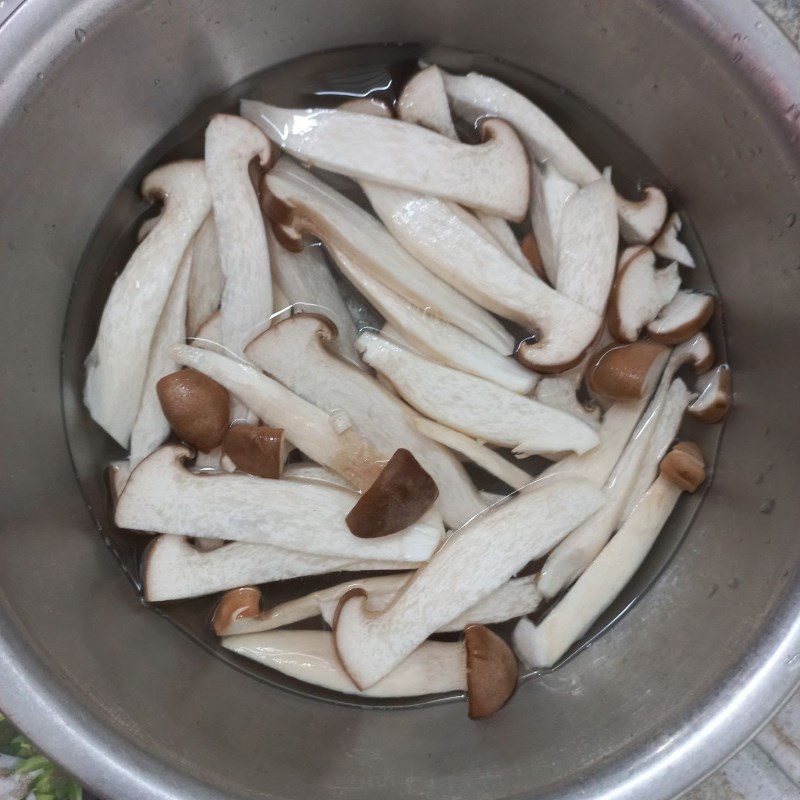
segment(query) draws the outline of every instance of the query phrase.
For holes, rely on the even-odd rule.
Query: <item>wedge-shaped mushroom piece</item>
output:
[[[239,356],[256,327],[269,321],[273,309],[271,291],[270,264],[264,225],[257,196],[250,178],[249,165],[255,158],[263,168],[273,159],[271,143],[255,125],[236,116],[216,114],[205,131],[205,153],[209,184],[212,196],[221,267],[225,282],[221,303],[222,344]]]
[[[356,559],[385,559],[416,562],[427,559],[437,546],[443,532],[441,526],[424,519],[401,533],[372,540],[353,537],[343,521],[357,494],[339,487],[267,480],[242,474],[194,475],[182,465],[192,452],[180,446],[167,446],[148,457],[132,473],[116,507],[115,523],[124,528],[207,538],[219,538],[265,544],[317,554]]]
[[[224,454],[230,458],[238,470],[267,479],[277,479],[281,477],[286,454],[286,444],[283,429],[245,424],[230,426],[225,435],[222,446]]]
[[[514,648],[521,660],[529,666],[548,667],[556,663],[574,642],[581,638],[628,583],[644,560],[674,508],[683,490],[694,491],[682,476],[688,467],[674,462],[686,460],[686,454],[673,451],[662,462],[660,475],[640,499],[631,514],[616,534],[571,588],[538,626],[527,619],[520,620],[514,631]],[[701,458],[690,465],[693,474],[698,470],[702,481],[703,463]]]
[[[591,343],[580,338],[575,343],[575,331],[585,328],[592,339],[598,330],[606,298],[602,297],[602,309],[598,312],[585,308],[549,287],[536,277],[522,272],[502,248],[464,222],[441,200],[365,181],[363,187],[376,213],[399,242],[421,262],[444,280],[483,307],[539,333],[537,360],[556,365],[573,358]],[[612,277],[616,247],[616,216],[611,209],[614,229],[614,253],[610,261]],[[599,277],[590,282],[603,292]]]
[[[360,180],[372,180],[444,198],[510,219],[521,220],[528,209],[530,186],[528,159],[522,144],[510,125],[497,119],[487,120],[482,126],[483,145],[465,145],[406,122],[333,109],[287,109],[247,100],[241,102],[241,115],[259,125],[274,142],[303,162]]]
[[[397,115],[401,120],[425,127],[453,140],[458,139],[452,117],[441,71],[436,65],[431,65],[417,72],[405,85],[397,101]]]
[[[674,212],[667,221],[662,231],[652,244],[654,252],[663,258],[675,261],[690,268],[695,268],[695,261],[685,244],[677,238],[683,226],[683,222],[678,212]]]
[[[165,165],[150,173],[142,183],[142,195],[149,199],[164,198],[165,205],[158,224],[136,250],[114,285],[104,308],[96,340],[86,362],[87,372],[84,401],[92,416],[120,445],[127,448],[140,405],[152,340],[186,248],[212,206],[203,162],[187,161]]]
[[[631,201],[618,196],[616,200],[619,219],[620,233],[625,241],[632,244],[650,244],[664,227],[668,211],[668,205],[666,196],[662,190],[654,186],[648,186],[643,189],[643,197],[637,201]]]
[[[334,633],[338,655],[347,673],[359,688],[368,688],[390,672],[432,633],[484,598],[508,580],[529,561],[544,554],[569,531],[599,508],[604,502],[604,495],[586,480],[562,477],[535,484],[517,496],[492,507],[449,538],[427,565],[419,570],[384,612],[368,612],[363,596],[345,595],[340,602],[334,622]]]
[[[615,273],[617,248],[619,234],[614,190],[610,183],[601,177],[573,193],[565,202],[562,211],[557,246],[557,273],[554,285],[559,292],[598,316],[602,316],[605,312]]]
[[[416,261],[375,218],[348,199],[288,159],[282,159],[265,177],[262,187],[268,215],[282,214],[297,230],[311,232],[329,247],[339,250],[354,258],[378,280],[421,309],[427,309],[430,315],[450,322],[506,356],[513,351],[513,337],[487,312],[455,290]]]
[[[404,299],[382,284],[357,262],[336,247],[329,247],[330,252],[341,271],[373,305],[411,347],[443,363],[467,373],[485,378],[518,393],[525,394],[533,390],[539,379],[538,375],[525,368],[512,358],[502,355],[454,325],[433,317]]]
[[[546,162],[541,166],[533,164],[533,194],[531,208],[531,223],[540,259],[546,276],[552,285],[556,285],[558,273],[559,243],[561,220],[566,202],[579,188],[577,184],[561,175],[552,163]]]
[[[582,185],[589,183],[601,177],[600,172],[552,119],[531,101],[502,82],[484,75],[474,72],[464,76],[455,76],[442,71],[446,91],[457,116],[472,120],[488,115],[499,117],[511,124],[519,134],[530,154],[540,162],[550,162],[568,179]]]
[[[438,503],[448,527],[458,527],[485,507],[460,463],[445,449],[420,434],[413,425],[413,412],[368,375],[334,356],[326,350],[323,340],[331,337],[330,323],[317,315],[303,314],[292,317],[274,326],[251,343],[247,350],[248,358],[293,391],[326,411],[341,410],[347,414],[356,432],[382,453],[389,455],[399,448],[407,448],[436,482],[440,494]]]
[[[384,374],[404,399],[425,416],[483,441],[509,448],[520,457],[540,453],[564,451],[586,452],[598,444],[598,436],[590,426],[566,413],[509,391],[493,383],[438,364],[414,354],[374,333],[365,331],[358,337],[357,346],[367,364]]]
[[[675,345],[688,339],[703,329],[713,315],[715,306],[715,299],[710,295],[690,291],[680,290],[674,297],[647,326],[647,334],[653,339],[664,344]]]
[[[529,473],[512,463],[498,453],[459,431],[453,429],[424,417],[416,417],[413,423],[419,432],[431,439],[465,457],[490,474],[504,482],[513,489],[519,489],[531,483],[533,478]]]
[[[664,345],[644,340],[625,345],[611,344],[592,357],[587,376],[587,383],[592,392],[599,396],[618,401],[630,401],[639,399],[649,394],[657,383],[669,351]]]
[[[655,254],[650,248],[642,247],[637,252],[629,253],[630,247],[621,258],[621,265],[615,278],[608,309],[608,328],[616,340],[626,342],[635,342],[642,328],[654,320],[657,314],[674,299],[680,288],[681,280],[676,263],[657,270]]]
[[[177,345],[173,351],[177,362],[201,372],[221,384],[257,414],[262,421],[274,427],[283,429],[288,439],[306,455],[340,475],[350,484],[360,489],[367,489],[379,474],[384,456],[351,429],[338,432],[334,429],[330,415],[254,368],[214,352],[186,345]]]
[[[220,306],[225,281],[220,260],[219,248],[214,217],[212,212],[206,218],[193,240],[191,273],[189,279],[186,318],[187,336],[196,336],[201,327]]]
[[[368,570],[408,570],[412,565],[407,562],[372,560],[361,561],[318,555],[264,545],[239,542],[230,542],[209,552],[203,552],[191,544],[188,537],[162,535],[155,538],[146,549],[142,572],[145,601],[156,602],[206,595],[249,584],[257,584],[297,577],[343,571],[358,572]]]
[[[688,411],[691,416],[703,422],[711,424],[721,421],[727,414],[732,402],[732,382],[730,366],[726,364],[721,364],[712,371],[701,376],[696,383],[696,389],[699,393],[699,397],[689,406]]]
[[[334,350],[343,357],[360,366],[360,361],[354,347],[356,332],[355,325],[338,289],[321,247],[317,245],[307,245],[298,253],[290,252],[280,245],[270,227],[268,234],[273,277],[285,298],[281,308],[300,303],[320,306],[323,311],[335,323],[338,334],[331,344]]]

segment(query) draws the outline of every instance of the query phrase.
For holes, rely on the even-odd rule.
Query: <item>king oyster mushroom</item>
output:
[[[334,621],[335,643],[342,666],[361,690],[373,685],[398,665],[433,632],[484,598],[507,581],[529,561],[543,555],[570,530],[603,505],[604,498],[602,493],[582,478],[562,477],[536,484],[505,502],[497,504],[453,534],[435,553],[429,563],[417,571],[388,608],[381,612],[368,612],[363,592],[348,593],[340,600]]]
[[[653,243],[652,247],[656,254],[663,258],[674,261],[691,268],[695,268],[695,261],[685,244],[677,238],[684,224],[678,212],[674,212],[667,221],[662,231]]]
[[[578,189],[578,185],[562,176],[551,162],[546,162],[540,166],[534,163],[533,170],[533,194],[531,208],[531,223],[539,257],[546,277],[552,286],[556,286],[558,271],[559,241],[562,214],[567,201]]]
[[[358,494],[336,486],[264,479],[243,474],[195,475],[182,464],[193,453],[183,446],[165,446],[149,456],[132,472],[115,509],[115,521],[118,527],[205,538],[220,538],[271,545],[315,554],[354,559],[383,559],[416,562],[427,559],[438,545],[443,533],[435,514],[429,515],[402,532],[376,539],[365,539],[352,536],[344,521]]]
[[[537,626],[527,619],[520,619],[514,631],[514,650],[528,666],[549,667],[556,663],[573,643],[582,637],[628,583],[649,552],[683,491],[694,491],[705,478],[703,460],[696,446],[684,444],[675,447],[661,462],[659,476],[642,497],[619,530],[577,580],[567,593]]]
[[[682,290],[677,292],[671,301],[661,309],[657,316],[647,326],[647,332],[650,338],[661,343],[671,345],[678,344],[690,338],[703,329],[713,315],[715,306],[715,301],[712,295]]]
[[[211,208],[211,200],[203,163],[199,161],[182,161],[159,167],[146,177],[142,185],[142,195],[149,199],[164,199],[164,209],[155,228],[137,248],[113,287],[105,306],[95,342],[86,362],[87,373],[84,394],[84,401],[94,420],[126,449],[140,406],[152,340],[186,249]]]
[[[620,233],[625,241],[632,244],[650,244],[658,235],[663,228],[667,217],[668,209],[668,204],[666,196],[662,190],[655,186],[648,186],[643,189],[643,197],[637,201],[631,201],[621,197],[617,196],[617,209],[619,217]]]
[[[339,250],[356,259],[383,284],[431,315],[452,323],[504,355],[513,353],[514,338],[487,312],[455,290],[420,264],[400,246],[378,220],[304,169],[284,158],[263,178],[262,189],[267,215],[291,224],[299,232],[307,231],[320,239],[331,249]]]
[[[412,124],[371,114],[361,114],[333,109],[286,109],[244,99],[241,104],[241,115],[259,125],[276,144],[303,162],[360,180],[373,180],[440,197],[511,219],[521,220],[528,208],[530,188],[528,159],[519,138],[508,124],[499,120],[488,120],[482,125],[483,143],[479,145],[462,144]]]
[[[696,389],[699,393],[698,398],[688,407],[688,413],[693,417],[703,422],[711,424],[721,421],[728,413],[732,400],[732,383],[730,366],[726,364],[720,364],[712,371],[700,376],[696,384]]]
[[[541,453],[561,451],[587,452],[598,444],[598,437],[592,428],[571,415],[505,389],[493,383],[441,365],[413,353],[373,332],[364,331],[357,340],[357,346],[367,364],[384,374],[404,399],[422,414],[483,441],[509,448],[520,457]]]
[[[608,345],[592,356],[587,377],[588,386],[594,394],[611,400],[622,401],[630,401],[639,399],[650,393],[658,379],[669,351],[666,346],[645,340],[623,345],[614,343]]]
[[[186,319],[187,336],[195,336],[205,322],[219,308],[225,282],[221,264],[214,216],[212,212],[206,218],[194,238],[192,250],[192,262],[188,288]]]
[[[330,353],[322,343],[336,334],[330,322],[321,316],[301,313],[274,326],[253,341],[245,351],[251,360],[294,392],[328,412],[340,410],[347,414],[355,430],[379,451],[387,455],[399,448],[408,448],[437,484],[440,494],[438,503],[448,527],[458,527],[485,507],[460,463],[445,449],[420,434],[413,425],[413,412],[368,375]]]

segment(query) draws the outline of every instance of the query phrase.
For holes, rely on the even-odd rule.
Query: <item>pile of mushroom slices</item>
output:
[[[111,466],[117,525],[154,534],[143,567],[144,598],[155,603],[223,592],[212,622],[225,648],[303,681],[335,691],[373,697],[400,697],[466,690],[471,718],[483,717],[503,706],[517,684],[518,659],[527,667],[552,667],[583,636],[636,572],[683,492],[696,490],[706,476],[698,446],[675,442],[685,412],[708,423],[722,420],[731,402],[731,370],[715,363],[711,343],[702,330],[715,310],[712,296],[682,287],[680,267],[694,267],[662,190],[650,186],[638,201],[624,199],[556,124],[528,99],[484,74],[455,76],[429,65],[409,80],[393,109],[365,98],[334,109],[289,109],[243,100],[240,116],[217,115],[205,131],[205,160],[166,164],[146,176],[143,196],[164,202],[159,216],[142,227],[139,245],[111,291],[87,366],[85,402],[94,418],[130,455]],[[256,585],[327,573],[349,573],[340,584],[276,605]],[[381,330],[356,326],[340,289],[346,280],[386,321]],[[479,492],[464,467],[470,461],[509,486],[507,497]],[[354,179],[373,214],[323,181],[316,168]],[[522,469],[512,458],[538,454],[553,462],[538,476]],[[480,143],[459,141],[452,115],[477,127]],[[488,625],[516,619],[512,649]],[[677,373],[686,364],[699,374],[690,388]],[[527,617],[545,602],[551,608],[536,624]]]

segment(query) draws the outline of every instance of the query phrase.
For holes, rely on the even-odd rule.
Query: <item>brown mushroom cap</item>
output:
[[[346,517],[346,522],[353,535],[363,538],[374,538],[389,535],[403,530],[414,523],[431,508],[439,493],[435,481],[422,467],[410,451],[400,448],[394,453],[372,485],[359,499]]]
[[[678,293],[671,303],[666,306],[653,321],[648,324],[647,333],[654,340],[667,345],[675,345],[685,341],[704,328],[714,314],[715,306],[715,299],[712,295],[683,291]]]
[[[228,425],[230,410],[229,393],[224,387],[205,375],[193,369],[183,369],[165,376],[158,381],[156,389],[162,410],[172,429],[178,438],[203,452],[207,452],[220,445]]]
[[[465,640],[467,679],[468,716],[472,719],[482,719],[498,711],[508,700],[515,690],[518,679],[518,669],[516,657],[511,649],[503,639],[483,625],[469,625],[465,631]]]
[[[221,598],[214,611],[212,625],[215,633],[220,636],[224,635],[234,620],[256,617],[260,612],[261,593],[257,587],[249,586],[227,591]]]
[[[231,426],[226,432],[222,444],[224,454],[230,457],[238,469],[256,476],[273,479],[280,478],[283,468],[285,452],[284,429],[244,424]]]
[[[531,266],[537,276],[546,283],[549,283],[544,267],[537,241],[534,232],[530,231],[524,235],[520,241],[520,247],[523,254]]]
[[[684,491],[693,492],[705,481],[705,465],[701,450],[697,445],[691,442],[683,442],[674,446],[670,452],[662,459],[659,469],[660,475],[666,478]]]
[[[629,344],[612,344],[603,349],[594,359],[588,371],[587,378],[588,385],[592,392],[609,399],[621,401],[635,400],[644,396],[651,380],[655,379],[652,368],[667,354],[667,348],[663,345],[646,340],[642,340]]]

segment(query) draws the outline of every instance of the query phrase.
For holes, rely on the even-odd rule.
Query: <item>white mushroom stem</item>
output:
[[[588,310],[551,288],[534,276],[523,272],[502,248],[464,222],[441,200],[378,184],[365,182],[363,186],[369,200],[377,214],[398,241],[422,263],[441,278],[483,307],[501,316],[512,320],[531,330],[537,329],[544,342],[539,358],[547,358],[549,348],[554,351],[553,359],[559,362],[575,356],[572,350],[564,358],[561,330],[585,325],[595,335],[611,281],[609,277],[600,311]],[[613,249],[610,272],[613,277],[616,248],[616,216],[613,210],[613,191],[603,182],[612,195]],[[604,290],[601,276],[590,275],[589,286]],[[589,344],[580,342],[581,350]],[[592,259],[590,266],[593,271],[595,265]]]
[[[186,328],[188,336],[196,336],[201,327],[206,321],[220,306],[225,279],[222,272],[214,217],[213,213],[208,215],[194,238],[193,247],[193,256],[188,291]]]
[[[503,355],[454,325],[437,318],[407,301],[382,284],[365,269],[361,263],[336,247],[329,246],[329,252],[342,272],[412,347],[443,363],[467,373],[485,378],[518,393],[525,394],[532,391],[539,379],[538,375],[522,366],[512,358]]]
[[[513,352],[514,338],[491,315],[429,271],[404,250],[379,221],[348,199],[288,159],[282,159],[265,178],[264,185],[273,198],[289,207],[293,225],[299,230],[307,230],[322,240],[329,248],[342,252],[355,259],[379,281],[413,304],[432,316],[452,323],[503,355]]]
[[[585,480],[566,477],[543,482],[508,500],[492,507],[449,538],[427,565],[418,570],[390,606],[383,613],[368,612],[363,597],[353,596],[341,600],[334,630],[338,654],[346,671],[360,689],[372,686],[398,665],[432,633],[481,600],[507,581],[529,561],[545,553],[569,531],[599,508],[605,502],[602,493]]]
[[[247,353],[256,365],[266,370],[290,389],[327,412],[340,409],[347,413],[355,430],[378,450],[389,456],[398,448],[408,448],[440,488],[438,503],[448,528],[458,527],[485,507],[465,471],[456,458],[444,448],[420,434],[413,425],[414,414],[411,410],[368,375],[330,354],[323,345],[322,338],[330,328],[320,318],[310,315],[299,315],[282,322],[257,338],[247,349]]]
[[[478,220],[492,237],[523,271],[537,277],[530,262],[525,256],[515,235],[508,222],[499,217],[478,212],[477,216]]]
[[[683,223],[678,212],[674,212],[667,221],[663,230],[653,243],[652,247],[656,254],[666,259],[675,261],[687,267],[695,268],[695,261],[685,244],[678,239]]]
[[[460,454],[506,484],[513,489],[519,489],[531,483],[533,479],[531,475],[502,456],[474,439],[458,431],[424,417],[416,417],[413,423],[419,432],[442,445]]]
[[[662,190],[654,186],[646,186],[643,191],[643,198],[637,201],[633,201],[617,196],[616,201],[619,218],[620,232],[624,240],[629,243],[650,244],[663,228],[667,217],[668,209],[668,204],[666,196]]]
[[[232,542],[208,552],[203,552],[191,544],[187,536],[161,535],[153,540],[146,550],[142,573],[145,599],[151,603],[205,595],[246,585],[264,583],[304,576],[344,571],[358,572],[366,570],[407,570],[413,565],[407,562],[372,560],[357,560],[318,555],[264,545],[239,542]]]
[[[182,446],[166,446],[148,457],[132,473],[116,506],[115,521],[118,526],[129,529],[264,544],[316,554],[355,559],[382,559],[417,562],[427,559],[438,545],[443,532],[435,517],[429,514],[402,532],[374,539],[357,538],[350,533],[344,519],[358,498],[356,493],[336,486],[264,479],[242,474],[194,475],[182,465],[192,452]]]
[[[520,457],[546,452],[571,451],[582,453],[595,447],[599,440],[593,429],[571,415],[510,391],[493,383],[438,364],[404,349],[374,333],[365,331],[358,337],[357,346],[367,364],[384,374],[404,399],[422,414],[439,422],[483,441],[511,449]]]
[[[561,220],[566,202],[578,189],[578,185],[562,176],[551,163],[546,162],[541,166],[533,165],[533,197],[531,207],[531,223],[546,276],[552,285],[556,285],[558,273],[559,243]]]
[[[217,345],[221,346],[221,315],[219,311],[216,311],[207,318],[197,331],[193,337],[190,337],[198,347],[209,347],[213,345]]]
[[[326,467],[312,462],[296,462],[291,464],[285,465],[281,479],[293,479],[305,481],[318,481],[324,483],[330,483],[347,488],[352,488],[352,485],[346,481],[338,474]]]
[[[213,117],[206,130],[205,153],[209,184],[212,195],[221,267],[225,282],[221,305],[222,345],[240,356],[256,327],[268,321],[273,309],[271,290],[270,265],[264,225],[257,197],[249,173],[250,162],[257,159],[263,168],[269,164],[272,152],[270,142],[258,128],[251,123],[236,116],[218,114]]]
[[[683,290],[677,292],[669,304],[663,307],[655,319],[647,325],[647,333],[653,340],[666,344],[673,345],[685,341],[702,329],[713,315],[715,304],[714,298],[710,295]]]
[[[256,123],[283,149],[303,162],[360,180],[372,180],[444,198],[510,219],[521,220],[527,210],[530,190],[527,156],[517,136],[508,124],[499,120],[488,120],[483,124],[484,143],[479,145],[462,144],[413,124],[377,116],[333,109],[287,109],[246,100],[241,103],[241,114]]]
[[[465,643],[425,642],[413,652],[387,676],[365,691],[360,691],[350,679],[338,660],[333,635],[325,631],[279,630],[223,638],[221,643],[224,648],[306,683],[342,693],[372,697],[407,697],[454,691],[465,691],[467,686]]]
[[[513,642],[516,653],[527,666],[549,667],[556,663],[575,641],[581,638],[631,579],[647,555],[671,513],[681,493],[681,489],[665,477],[660,475],[640,499],[634,510],[622,526],[571,588],[538,626],[527,619],[520,620],[514,631]]]
[[[196,369],[221,384],[256,413],[265,424],[282,429],[292,444],[312,459],[330,468],[355,487],[366,491],[380,472],[380,463],[388,454],[378,452],[352,429],[337,433],[332,426],[330,414],[294,393],[256,368],[208,350],[187,345],[178,345],[172,350],[178,364]]]
[[[557,375],[550,375],[544,376],[537,386],[535,393],[536,400],[543,404],[563,411],[583,421],[591,426],[596,427],[600,418],[600,410],[598,406],[588,407],[581,403],[576,395],[586,369],[587,356],[578,366]]]
[[[211,202],[203,162],[183,161],[160,167],[147,176],[142,185],[142,195],[149,199],[163,198],[165,205],[157,225],[138,247],[114,285],[104,308],[96,340],[86,362],[87,374],[83,399],[94,420],[126,449],[139,408],[147,369],[151,343],[165,304],[187,246],[210,210]]]

